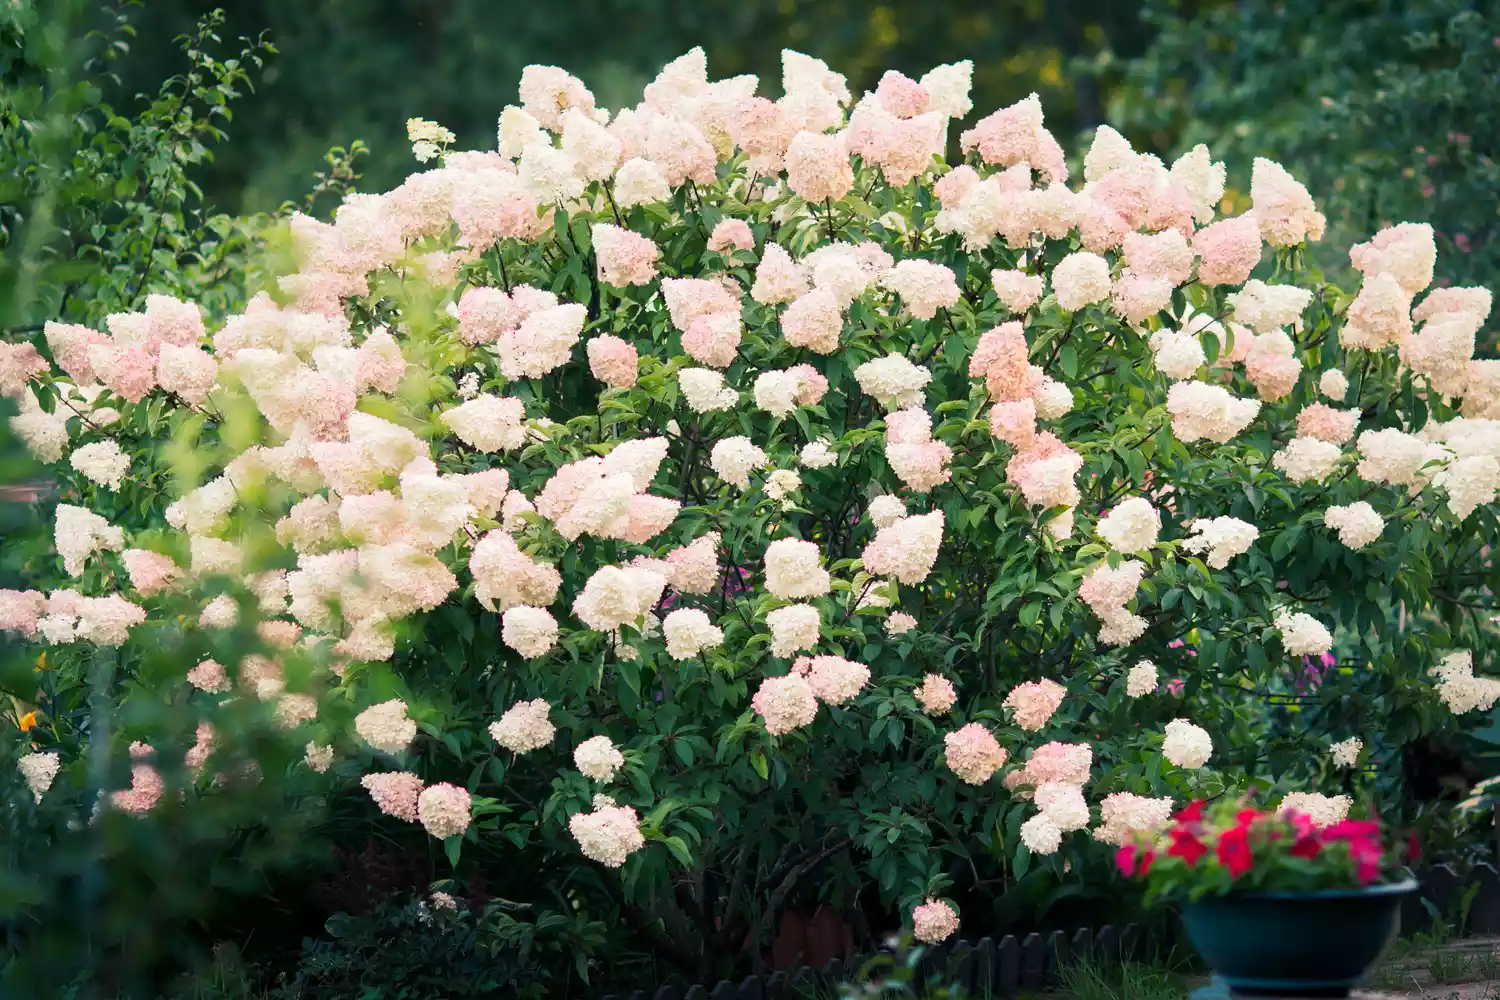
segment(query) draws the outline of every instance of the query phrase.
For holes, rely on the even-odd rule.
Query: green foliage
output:
[[[585,937],[567,933],[568,918],[557,914],[526,920],[525,907],[499,902],[486,904],[479,914],[418,901],[401,904],[390,903],[364,916],[337,915],[328,921],[326,938],[309,940],[294,975],[269,993],[271,1000],[342,1000],[353,995],[368,1000],[443,1000],[450,998],[508,996],[537,999],[565,992],[567,986],[552,979],[576,974],[586,982],[588,952],[602,944],[602,927],[582,928]]]
[[[320,849],[303,838],[324,811],[319,791],[250,779],[286,770],[281,741],[254,706],[233,707],[215,720],[219,739],[240,749],[220,752],[208,774],[185,768],[181,754],[156,762],[172,788],[199,787],[198,807],[189,815],[168,805],[149,830],[113,814],[93,818],[99,797],[130,782],[128,761],[104,752],[113,734],[165,727],[194,742],[178,699],[142,694],[183,670],[181,649],[159,648],[124,665],[107,651],[66,664],[20,647],[9,633],[0,637],[0,675],[9,698],[7,725],[25,721],[23,741],[6,740],[0,765],[0,934],[5,942],[0,988],[7,996],[151,996],[184,968],[196,966],[214,941],[237,936],[260,919],[273,928],[286,914],[265,895],[267,880],[307,871]],[[185,69],[147,98],[109,101],[135,36],[128,4],[118,9],[71,1],[8,6],[0,15],[0,284],[0,323],[8,339],[42,343],[43,322],[94,322],[139,305],[148,292],[190,296],[217,313],[238,306],[256,279],[249,251],[266,220],[217,216],[204,201],[195,176],[209,162],[238,99],[272,47],[250,39],[234,55],[218,55],[221,14],[211,14],[177,42]],[[52,559],[50,522],[58,496],[78,497],[80,482],[50,483],[3,420],[0,424],[0,587],[14,587]],[[143,412],[114,431],[140,463],[110,516],[139,527],[159,522],[168,472],[146,458],[158,436],[171,433],[159,416]],[[34,749],[55,750],[71,763],[45,809],[38,807],[15,767],[17,754]],[[333,151],[313,193],[343,196],[357,149]],[[71,418],[73,434],[101,433],[82,415]],[[44,386],[37,397],[49,411],[65,404]],[[0,408],[8,418],[16,401],[3,397]]]
[[[1186,1000],[1187,990],[1179,970],[1163,964],[1150,964],[1129,960],[1113,964],[1085,959],[1062,965],[1058,973],[1059,986],[1071,1000]]]
[[[922,960],[929,950],[906,934],[886,941],[884,950],[870,959],[859,969],[851,970],[851,982],[838,984],[836,996],[843,998],[870,997],[925,997],[934,1000],[965,1000],[971,995],[942,971],[923,977]]]
[[[1439,273],[1455,284],[1490,284],[1500,264],[1500,209],[1492,195],[1500,184],[1500,14],[1492,4],[1467,0],[1422,0],[1397,4],[1378,0],[1256,0],[1186,5],[1171,0],[1150,0],[1143,15],[1157,34],[1145,57],[1123,63],[1104,61],[1106,80],[1124,80],[1114,91],[1108,117],[1112,123],[1150,148],[1176,153],[1202,142],[1234,163],[1259,155],[1276,159],[1306,181],[1330,220],[1330,233],[1314,252],[1325,269],[1344,268],[1346,246],[1380,227],[1401,221],[1429,221],[1438,233]]]
[[[38,331],[45,320],[99,323],[108,313],[134,310],[149,291],[198,297],[209,310],[223,312],[240,302],[248,243],[258,223],[209,213],[193,174],[212,159],[211,147],[222,141],[236,101],[273,49],[266,41],[245,40],[235,56],[216,55],[223,15],[213,13],[176,41],[188,70],[167,80],[143,108],[123,114],[108,99],[135,36],[128,4],[100,11],[76,0],[48,0],[8,14],[0,23],[0,74],[6,85],[0,104],[0,175],[8,179],[0,195],[0,328],[23,333]]]

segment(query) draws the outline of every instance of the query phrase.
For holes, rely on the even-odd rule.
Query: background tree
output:
[[[1338,250],[1376,228],[1403,220],[1430,222],[1438,234],[1440,276],[1455,284],[1484,284],[1500,263],[1500,162],[1500,4],[1478,0],[1250,0],[1189,4],[1173,0],[1148,0],[1140,14],[1154,38],[1143,57],[1123,60],[1108,56],[1098,61],[1110,99],[1108,119],[1139,146],[1174,155],[1202,141],[1234,164],[1262,155],[1283,163],[1314,192],[1329,219],[1330,235],[1315,252],[1324,266],[1348,267]]]
[[[401,122],[414,115],[441,121],[458,134],[458,148],[494,148],[496,108],[515,101],[515,80],[529,63],[561,65],[582,78],[608,108],[632,102],[661,65],[696,45],[704,46],[717,73],[760,75],[763,92],[780,93],[780,49],[789,46],[838,66],[856,91],[870,90],[888,67],[916,76],[937,63],[973,60],[975,106],[1000,108],[1038,90],[1052,130],[1062,137],[1099,122],[1108,95],[1067,71],[1073,56],[1112,49],[1129,57],[1143,52],[1151,29],[1137,18],[1138,3],[964,0],[940,4],[903,0],[871,4],[848,0],[709,0],[691,5],[660,0],[571,0],[564,4],[493,3],[488,0],[314,0],[248,0],[230,6],[226,30],[235,36],[267,32],[283,53],[268,68],[253,107],[239,108],[233,136],[202,181],[213,201],[245,211],[264,211],[300,194],[309,165],[329,147],[364,138],[373,151],[366,172],[370,191],[388,188],[411,169]],[[153,85],[171,39],[217,5],[213,0],[154,0],[138,13],[137,57],[121,78],[127,94]]]

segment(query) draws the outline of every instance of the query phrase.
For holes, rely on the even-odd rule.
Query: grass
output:
[[[1438,987],[1458,983],[1490,983],[1500,979],[1500,956],[1493,952],[1452,950],[1449,946],[1464,938],[1471,906],[1479,886],[1476,882],[1456,900],[1447,918],[1431,901],[1423,901],[1432,918],[1429,929],[1397,942],[1370,978],[1370,985],[1378,989],[1403,990]],[[1485,993],[1485,997],[1495,997],[1499,991],[1492,988]],[[1426,971],[1426,983],[1422,983],[1421,971]]]
[[[1424,988],[1430,991],[1433,987],[1455,984],[1495,983],[1500,977],[1500,956],[1493,952],[1459,951],[1447,950],[1439,946],[1428,946],[1431,950],[1421,951],[1403,950],[1403,956],[1389,958],[1376,969],[1369,982],[1370,987],[1387,990],[1410,990],[1416,988]],[[1426,982],[1420,974],[1426,972]]]
[[[1072,1000],[1184,1000],[1188,991],[1180,974],[1169,966],[1128,961],[1117,964],[1105,964],[1084,960],[1059,969],[1058,989]]]

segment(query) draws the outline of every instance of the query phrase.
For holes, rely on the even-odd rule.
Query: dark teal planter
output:
[[[1402,898],[1418,889],[1415,879],[1398,883],[1372,886],[1364,889],[1253,893],[1207,898],[1185,906],[1181,915],[1189,937],[1203,959],[1240,997],[1345,997],[1363,978],[1396,936],[1400,926],[1399,911]]]

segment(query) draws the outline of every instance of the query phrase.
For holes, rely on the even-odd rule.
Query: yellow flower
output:
[[[27,732],[34,728],[37,723],[37,711],[31,711],[21,716],[18,722],[19,727],[22,732]]]

